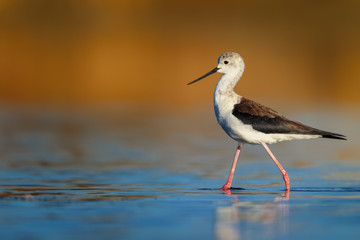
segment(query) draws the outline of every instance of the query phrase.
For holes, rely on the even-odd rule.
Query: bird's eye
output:
[[[230,62],[228,61],[224,61],[224,64],[228,64]]]

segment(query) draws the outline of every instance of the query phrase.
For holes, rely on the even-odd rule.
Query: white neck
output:
[[[240,68],[235,71],[228,72],[223,74],[217,84],[214,94],[214,106],[215,114],[220,125],[223,117],[226,116],[229,111],[232,111],[234,104],[238,103],[241,97],[233,91],[236,84],[241,77],[244,71],[244,68]]]
[[[228,72],[223,74],[217,84],[215,90],[215,96],[219,94],[222,95],[226,94],[230,94],[234,92],[233,90],[237,83],[241,77],[244,71],[244,68],[241,68],[237,69],[233,70],[235,71]]]

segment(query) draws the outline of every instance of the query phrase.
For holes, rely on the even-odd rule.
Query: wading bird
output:
[[[216,117],[219,124],[228,135],[238,143],[237,149],[227,181],[222,188],[225,190],[230,188],[239,154],[243,144],[261,144],[270,156],[281,172],[284,178],[286,190],[290,191],[290,181],[287,173],[270,150],[267,144],[275,143],[288,140],[320,138],[328,138],[346,140],[345,136],[343,135],[321,130],[307,126],[299,122],[290,120],[281,115],[276,111],[239,95],[234,92],[234,88],[244,71],[245,67],[244,61],[238,53],[232,52],[226,52],[219,57],[217,67],[201,77],[187,84],[192,84],[216,72],[223,73],[215,88],[214,97],[214,108]]]

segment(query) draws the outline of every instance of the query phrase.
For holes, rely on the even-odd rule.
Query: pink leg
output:
[[[271,151],[268,146],[264,143],[262,143],[263,146],[274,162],[277,166],[281,172],[283,176],[284,182],[285,180],[286,191],[288,192],[290,189],[290,183],[288,175],[284,168],[281,165]]]
[[[230,189],[236,165],[240,152],[241,148],[242,148],[242,144],[239,143],[239,144],[236,151],[235,155],[230,172],[226,183],[222,188],[222,189],[227,190],[225,189]]]

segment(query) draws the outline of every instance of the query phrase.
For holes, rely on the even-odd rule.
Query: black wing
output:
[[[280,133],[285,134],[295,134],[316,135],[320,135],[325,138],[330,138],[341,139],[345,140],[345,135],[337,134],[313,128],[305,125],[299,122],[290,120],[280,115],[274,110],[246,98],[242,98],[240,103],[234,105],[233,114],[236,117],[240,120],[245,124],[251,125],[255,130],[265,133],[270,134]]]

